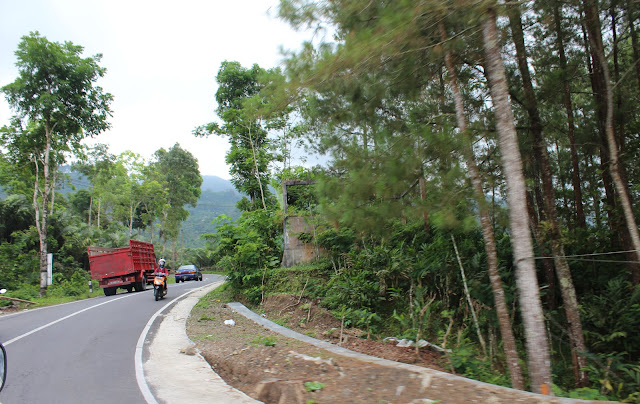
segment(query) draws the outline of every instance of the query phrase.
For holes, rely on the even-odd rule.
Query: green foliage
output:
[[[245,211],[235,224],[230,222],[230,218],[222,216],[216,219],[217,227],[217,232],[207,237],[211,240],[218,266],[226,272],[228,281],[236,290],[242,290],[250,301],[258,301],[261,295],[261,282],[267,269],[278,267],[282,254],[281,235],[282,227],[280,219],[271,212],[262,210]]]
[[[102,55],[82,58],[83,47],[67,42],[63,43],[51,42],[37,32],[33,32],[29,35],[23,37],[15,53],[17,58],[16,65],[19,71],[19,77],[12,83],[4,86],[2,90],[11,106],[18,112],[19,116],[28,118],[33,124],[48,125],[56,137],[53,146],[54,152],[60,152],[67,147],[79,148],[79,142],[83,137],[96,135],[109,127],[106,119],[111,113],[109,106],[113,97],[94,84],[99,78],[104,76],[106,69],[98,65]],[[44,139],[40,138],[41,146]]]
[[[394,311],[392,318],[400,324],[402,332],[402,337],[417,341],[425,337],[436,336],[438,333],[438,329],[441,325],[438,317],[432,318],[432,312],[437,312],[438,308],[442,303],[439,301],[435,301],[435,297],[430,295],[428,288],[418,286],[412,289],[413,295],[409,297],[409,303],[406,313],[398,313]]]
[[[12,232],[22,230],[28,228],[33,224],[35,219],[32,205],[25,195],[17,195],[10,195],[5,199],[0,201],[0,241],[12,241]]]
[[[323,230],[318,231],[315,238],[316,243],[322,248],[329,253],[329,256],[333,264],[335,270],[344,266],[346,255],[356,245],[357,241],[354,231],[347,227],[341,227],[337,229],[333,227],[328,227]]]
[[[599,390],[594,390],[596,394],[616,397],[617,400],[630,400],[628,402],[634,402],[634,394],[640,392],[640,366],[636,363],[625,363],[625,359],[626,353],[617,353],[616,352],[603,354],[588,354],[589,364],[586,370],[594,387],[599,387]]]
[[[288,268],[284,267],[276,267],[267,270],[265,278],[266,293],[271,294],[291,293],[293,291],[301,291],[305,288],[305,294],[314,295],[314,291],[319,290],[321,284],[326,282],[326,275],[328,271],[327,264],[320,262],[306,264]]]
[[[33,301],[37,297],[39,296],[39,285],[32,283],[33,284],[23,283],[18,289],[14,290],[8,290],[6,296],[20,299]]]
[[[273,336],[258,336],[254,340],[250,341],[254,344],[268,346],[272,347],[276,345],[277,341],[277,338]]]
[[[325,384],[320,382],[315,381],[313,382],[305,382],[304,384],[306,391],[311,392],[322,390],[325,386]]]
[[[263,126],[259,115],[254,114],[254,109],[251,105],[256,103],[261,104],[258,94],[260,87],[259,77],[266,72],[255,63],[250,69],[242,67],[239,62],[224,61],[220,66],[216,79],[219,85],[216,95],[218,107],[216,111],[223,122],[222,126],[215,122],[197,128],[194,132],[196,136],[206,136],[213,134],[229,137],[230,147],[225,158],[226,163],[230,166],[231,181],[239,192],[248,195],[248,199],[236,204],[239,209],[247,211],[262,208],[266,209],[275,206],[275,200],[270,198],[271,193],[268,188],[270,180],[269,164],[275,159],[267,133]]]
[[[226,302],[229,302],[237,300],[235,293],[232,289],[228,283],[224,283],[210,292],[199,300],[195,307],[205,309],[213,305],[221,305]]]
[[[585,296],[582,306],[590,308],[582,311],[582,316],[585,327],[585,338],[587,343],[597,351],[620,352],[626,352],[629,358],[640,358],[640,337],[636,330],[640,329],[640,285],[633,286],[626,280],[619,278],[614,278],[607,282],[601,294]]]
[[[380,333],[381,327],[383,324],[382,318],[377,314],[365,309],[355,310],[349,308],[344,310],[341,314],[344,315],[345,322],[357,328],[362,329],[367,332],[367,338],[371,338],[371,335],[376,335]]]
[[[190,212],[184,207],[187,205],[196,206],[201,190],[202,178],[200,174],[197,161],[193,155],[177,143],[167,151],[162,148],[153,153],[155,160],[149,167],[148,174],[151,178],[155,179],[162,189],[162,195],[158,196],[161,201],[158,217],[160,221],[160,231],[164,240],[175,240],[179,237],[180,225],[188,216]]]
[[[562,397],[566,397],[570,398],[583,400],[604,401],[610,401],[610,398],[602,394],[596,389],[585,387],[566,391],[553,383],[552,389],[555,396]]]
[[[212,250],[204,248],[200,248],[196,249],[189,248],[184,250],[184,255],[182,261],[184,263],[191,263],[197,266],[202,270],[209,270],[215,268],[216,260]]]
[[[23,283],[15,289],[8,289],[6,296],[34,302],[36,305],[35,307],[52,305],[82,299],[103,295],[102,289],[97,287],[97,281],[93,281],[93,293],[90,293],[88,283],[90,279],[88,272],[81,270],[74,270],[71,275],[66,276],[61,273],[54,273],[53,278],[52,285],[49,286],[47,296],[43,297],[40,296],[39,280],[29,283]]]
[[[110,104],[113,97],[96,84],[97,80],[105,75],[106,70],[98,65],[101,55],[85,58],[80,57],[84,49],[69,42],[62,43],[50,42],[36,31],[22,38],[15,53],[17,59],[18,77],[15,81],[1,88],[9,104],[16,113],[10,124],[0,130],[0,147],[3,158],[12,161],[17,169],[11,169],[14,179],[7,181],[3,174],[2,183],[8,183],[15,191],[24,192],[27,188],[15,185],[17,180],[32,184],[34,216],[39,236],[41,260],[41,274],[45,272],[44,264],[48,246],[49,217],[53,213],[57,171],[70,155],[83,155],[82,139],[96,135],[111,127],[106,119],[111,115]],[[46,284],[42,274],[41,293],[46,292]]]
[[[379,289],[379,281],[374,270],[355,262],[354,265],[346,268],[342,268],[338,275],[331,277],[327,283],[324,293],[325,297],[323,303],[328,308],[334,310],[340,310],[348,308],[355,309],[364,309],[375,310],[379,302],[380,297],[378,293]]]
[[[90,274],[83,270],[75,270],[70,278],[64,279],[66,278],[57,272],[53,277],[53,284],[49,287],[48,292],[49,297],[65,297],[63,296],[76,297],[85,294],[88,290],[88,281],[91,279]]]
[[[469,340],[464,340],[459,346],[454,349],[452,353],[448,354],[447,357],[456,372],[466,377],[473,379],[504,386],[510,386],[510,381],[508,375],[498,371],[493,367],[492,363],[481,356],[481,352],[471,344]]]

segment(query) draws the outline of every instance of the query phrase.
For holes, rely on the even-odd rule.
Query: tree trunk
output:
[[[454,236],[452,233],[451,237],[460,271],[466,298],[469,305],[470,310],[475,327],[476,331],[485,359],[487,358],[487,353],[486,344],[482,335],[477,317],[471,298],[466,279],[466,277],[462,263]]]
[[[587,57],[586,61],[589,73],[592,88],[595,100],[598,132],[600,137],[600,168],[606,199],[606,205],[604,206],[607,216],[609,229],[612,234],[619,234],[619,231],[615,216],[615,208],[616,204],[612,179],[608,167],[608,148],[606,140],[605,128],[606,114],[606,106],[603,100],[604,88],[604,80],[601,67],[597,60],[594,51],[590,45],[586,18],[584,16],[582,26],[585,51]],[[611,243],[611,248],[619,248],[618,244],[615,241]],[[599,20],[596,19],[597,26],[593,29],[600,30]]]
[[[53,215],[54,211],[55,201],[55,185],[57,177],[57,171],[55,167],[54,167],[52,171],[53,171],[50,175],[50,181],[49,179],[50,186],[50,190],[49,190],[51,197],[50,196],[49,211],[49,216]]]
[[[90,198],[90,204],[88,212],[88,226],[90,229],[91,225],[92,211],[93,199],[93,195],[91,195]]]
[[[630,0],[627,0],[626,4],[627,6],[627,17],[631,39],[633,55],[633,64],[635,67],[637,83],[640,91],[640,52],[638,42],[637,34],[635,26],[635,11],[634,2]]]
[[[613,45],[613,49],[614,83],[620,82],[621,78],[619,62],[618,38],[616,29],[617,19],[616,9],[618,4],[617,0],[612,0],[610,5],[611,25]],[[622,92],[618,91],[616,95],[616,103],[615,108],[618,112],[619,117],[617,134],[618,148],[620,155],[625,153],[626,138],[625,133],[625,118],[622,114],[623,104]],[[628,262],[627,265],[632,274],[632,281],[637,285],[640,281],[640,263],[636,262],[636,254],[632,253],[626,253]],[[620,234],[624,250],[628,251],[634,249],[632,236],[624,226]],[[624,165],[621,162],[618,166],[620,178],[630,199],[629,204],[633,204],[629,190],[627,173]]]
[[[50,193],[49,176],[49,166],[51,143],[51,129],[48,119],[45,123],[45,134],[46,140],[45,145],[43,167],[43,179],[44,183],[41,191],[39,185],[39,169],[37,156],[34,160],[36,171],[34,189],[33,202],[36,220],[36,226],[38,233],[40,246],[39,250],[40,256],[40,296],[45,296],[48,284],[48,264],[47,260],[48,248],[47,238],[48,220],[48,211],[49,207],[48,198]],[[41,200],[37,201],[39,193]]]
[[[542,125],[528,65],[521,19],[521,15],[518,3],[511,3],[508,10],[511,29],[516,51],[518,65],[522,80],[525,106],[529,118],[534,147],[534,154],[540,165],[545,210],[549,225],[551,247],[567,319],[569,323],[571,346],[577,357],[577,367],[573,372],[578,375],[576,383],[579,388],[588,384],[589,380],[585,370],[587,365],[585,354],[586,349],[576,294],[569,266],[565,257],[556,208],[555,191],[553,186],[551,168],[547,148],[542,135]]]
[[[132,228],[134,217],[134,211],[133,204],[130,204],[129,223],[128,227],[129,233],[129,238],[131,238],[132,232]]]
[[[576,222],[579,227],[586,228],[586,222],[583,205],[578,154],[575,139],[575,126],[571,96],[569,82],[568,71],[564,43],[564,36],[561,24],[562,20],[560,12],[560,7],[559,0],[554,0],[554,19],[556,34],[556,39],[559,55],[560,67],[562,71],[562,76],[564,100],[564,104],[567,117],[568,135],[569,140],[572,165],[572,184],[573,188],[574,204],[576,211]]]
[[[167,232],[162,228],[167,225],[166,224],[168,220],[168,212],[165,208],[163,211],[164,222],[163,220],[163,225],[160,229],[161,233],[160,237],[162,238],[162,250],[161,257],[164,258],[165,256],[167,237]]]
[[[33,199],[33,203],[35,214],[36,227],[39,238],[40,270],[40,296],[44,296],[46,294],[47,284],[47,257],[46,259],[47,251],[47,228],[41,224],[46,221],[46,212],[44,212],[38,201],[39,187],[39,164],[36,157],[35,163],[36,173],[35,178]]]
[[[423,204],[426,199],[426,188],[425,179],[423,173],[420,174],[419,182],[421,201],[423,201]],[[422,212],[424,223],[425,231],[428,235],[429,231],[429,218],[427,210],[423,207]]]
[[[601,97],[604,101],[605,117],[605,132],[607,144],[609,151],[609,170],[619,198],[633,248],[636,253],[636,261],[640,261],[640,236],[633,212],[628,191],[620,173],[620,164],[618,152],[618,147],[615,136],[613,113],[614,104],[613,99],[613,90],[611,85],[608,64],[605,56],[601,33],[599,29],[600,24],[598,14],[597,3],[592,0],[585,0],[585,22],[587,29],[589,41],[594,59],[594,64],[599,65],[602,74],[604,95]],[[632,273],[632,279],[635,284],[640,283],[640,271],[637,270]]]
[[[255,169],[256,170],[255,175],[258,181],[263,209],[266,211],[266,204],[265,202],[263,188],[258,167],[256,156],[255,149],[251,135],[251,130],[249,126],[249,131],[248,131],[254,163]]]
[[[530,378],[533,392],[547,394],[551,394],[551,366],[549,346],[546,333],[534,260],[534,255],[527,212],[525,183],[513,114],[509,98],[504,65],[500,53],[495,10],[488,7],[486,17],[482,23],[483,44],[485,55],[485,67],[495,115],[500,148],[502,156],[502,167],[507,185],[507,199],[509,207],[509,217],[517,285],[519,293],[521,311],[525,330]]]
[[[601,199],[598,184],[597,174],[593,173],[587,181],[590,185],[587,189],[593,204],[594,218],[595,224],[598,229],[603,227],[603,221],[601,211]],[[596,165],[593,154],[587,151],[586,156],[586,161],[590,167],[595,167]]]
[[[97,213],[97,217],[96,219],[97,223],[96,224],[98,229],[100,229],[101,210],[101,198],[99,198],[98,201]]]
[[[556,280],[556,275],[551,258],[547,258],[552,254],[548,252],[547,246],[544,242],[540,233],[540,222],[536,214],[534,204],[534,199],[531,192],[527,192],[527,204],[529,215],[531,222],[531,230],[540,252],[545,258],[541,259],[543,268],[544,280],[548,286],[546,294],[547,309],[550,311],[554,311],[558,305],[556,289],[557,287]]]
[[[467,121],[464,110],[463,98],[458,83],[457,75],[450,51],[446,49],[445,59],[454,100],[458,129],[467,139],[468,148],[466,152],[468,168],[478,206],[488,264],[488,272],[501,333],[508,367],[513,388],[524,390],[524,383],[516,342],[514,337],[501,278],[499,274],[497,252],[494,233],[483,188],[481,176],[477,167],[467,128]],[[441,20],[439,25],[440,35],[443,42],[449,37]]]
[[[172,241],[172,259],[174,267],[177,265],[177,251],[176,246],[177,242],[175,238]]]

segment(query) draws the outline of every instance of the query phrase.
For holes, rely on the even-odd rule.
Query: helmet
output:
[[[164,267],[166,264],[166,262],[164,258],[161,258],[158,262],[158,263],[160,267]]]

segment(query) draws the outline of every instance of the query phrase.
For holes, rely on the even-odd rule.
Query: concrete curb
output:
[[[259,402],[226,384],[223,379],[214,372],[209,364],[194,348],[195,344],[189,338],[186,333],[186,322],[193,307],[200,299],[212,290],[221,285],[224,281],[219,281],[195,291],[174,305],[164,316],[148,348],[149,356],[143,365],[146,380],[158,403],[175,404],[187,403],[192,404],[209,404],[213,403],[224,404],[251,404]]]

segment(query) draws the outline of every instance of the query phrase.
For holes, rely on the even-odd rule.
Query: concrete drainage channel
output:
[[[255,313],[240,303],[234,302],[227,305],[241,315],[267,328],[284,336],[308,343],[336,354],[374,364],[405,370],[419,375],[422,379],[422,384],[427,394],[430,388],[440,390],[442,385],[454,388],[463,384],[473,392],[483,391],[492,396],[509,396],[510,401],[488,400],[492,402],[511,402],[520,401],[546,403],[584,403],[590,401],[547,396],[504,387],[482,382],[427,368],[393,361],[360,353],[320,340],[305,335],[281,326]],[[473,397],[473,393],[469,397]]]
[[[180,301],[165,315],[148,347],[148,358],[143,364],[145,379],[155,399],[146,398],[148,403],[189,403],[197,404],[202,403],[239,404],[259,402],[226,384],[211,368],[207,361],[193,349],[195,345],[186,334],[186,321],[194,305],[205,295],[224,282],[217,282],[192,293]],[[305,335],[281,326],[253,312],[240,303],[229,303],[228,306],[238,313],[260,325],[286,337],[293,338],[339,355],[383,366],[391,367],[414,373],[421,377],[426,393],[431,389],[439,395],[447,388],[469,389],[471,397],[480,392],[486,393],[494,398],[491,402],[509,402],[497,398],[507,396],[514,401],[548,403],[583,403],[588,401],[546,396],[489,384],[426,368],[392,361],[352,351]]]

